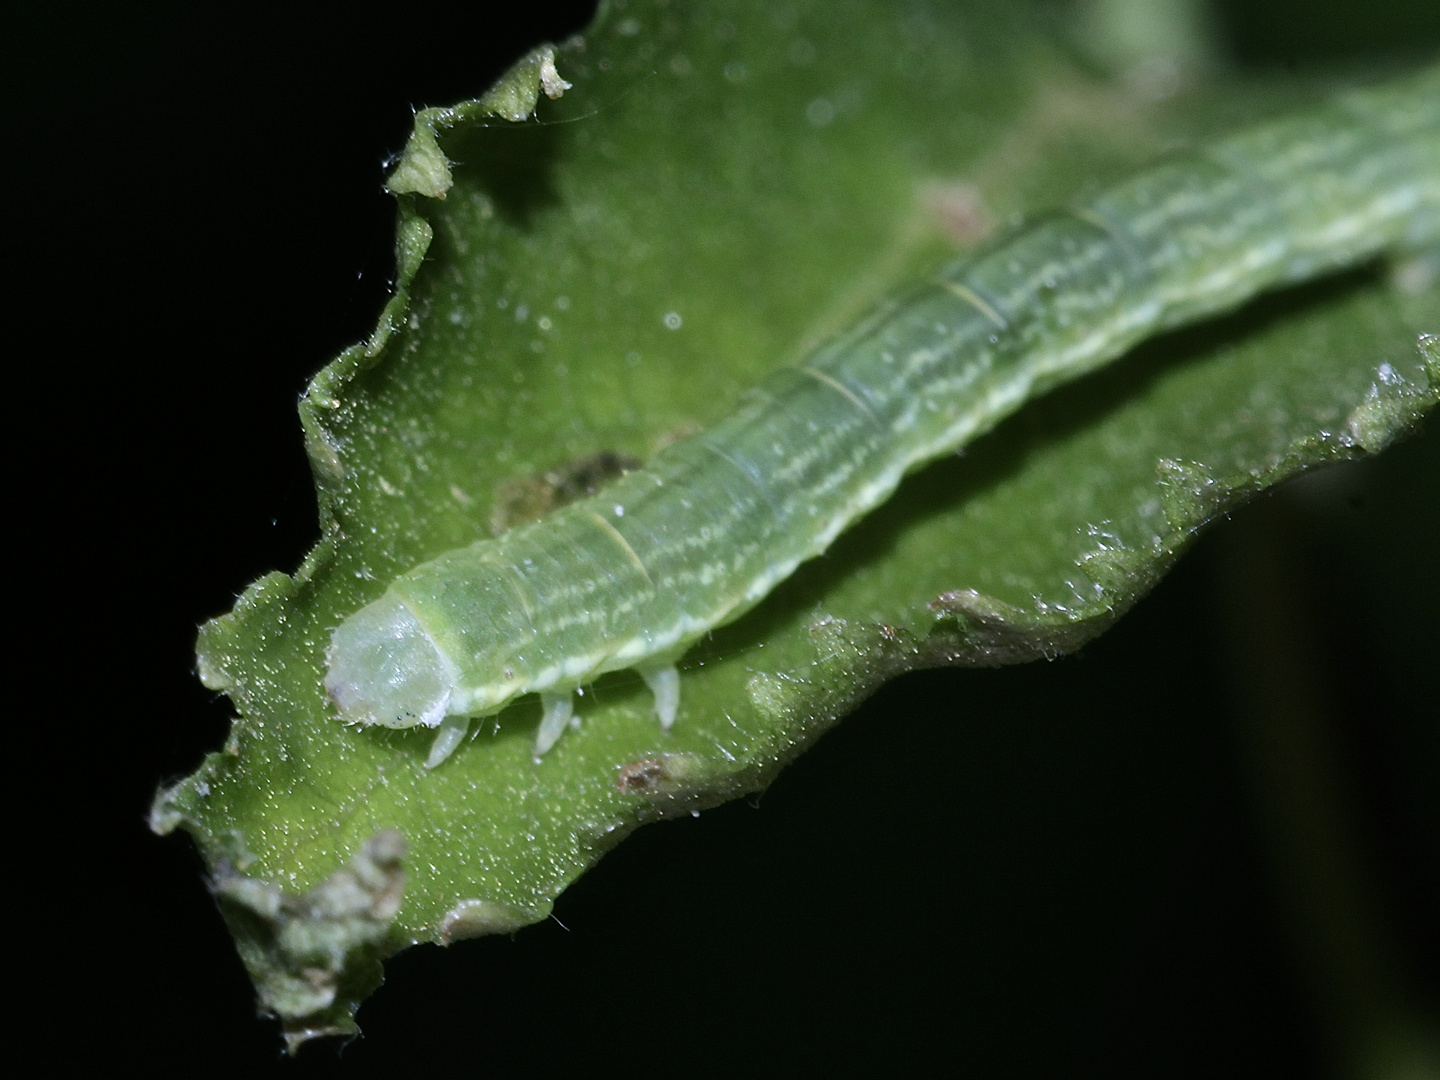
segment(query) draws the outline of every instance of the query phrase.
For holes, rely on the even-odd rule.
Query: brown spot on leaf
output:
[[[667,777],[666,763],[664,758],[647,758],[627,764],[619,772],[616,783],[617,789],[623,794],[648,794],[660,788]]]
[[[684,808],[699,794],[714,784],[714,767],[699,755],[685,752],[674,752],[637,760],[623,766],[616,776],[616,787],[623,794],[645,796],[655,804],[664,804],[674,809]]]
[[[640,465],[638,460],[612,450],[604,450],[559,465],[541,474],[506,481],[497,487],[491,525],[493,535],[499,535],[518,525],[536,520],[559,508],[596,493],[606,484]]]
[[[977,187],[971,184],[960,182],[943,183],[935,182],[925,185],[921,192],[921,201],[926,213],[939,227],[942,233],[958,247],[964,249],[972,247],[989,237],[995,230],[996,225],[994,216]]]

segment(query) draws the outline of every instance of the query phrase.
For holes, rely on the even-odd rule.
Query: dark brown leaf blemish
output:
[[[508,480],[498,485],[490,522],[493,535],[497,536],[518,525],[536,520],[565,505],[594,494],[606,484],[640,465],[640,461],[613,450],[603,450],[594,454],[571,460],[540,474]]]

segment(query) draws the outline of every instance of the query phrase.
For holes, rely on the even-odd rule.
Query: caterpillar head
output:
[[[403,728],[418,726],[437,727],[447,712],[455,679],[453,666],[402,599],[388,593],[345,620],[334,632],[327,654],[328,672],[323,682],[342,719],[348,723]]]

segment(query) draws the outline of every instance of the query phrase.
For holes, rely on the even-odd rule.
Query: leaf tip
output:
[[[552,100],[560,97],[573,86],[560,75],[556,62],[555,46],[543,43],[533,49],[507,71],[477,102],[448,109],[425,108],[416,114],[413,129],[402,155],[386,181],[386,189],[393,195],[418,194],[442,200],[454,183],[450,163],[439,146],[437,129],[451,126],[469,114],[492,115],[517,123],[527,120],[534,114],[541,93]]]
[[[1422,364],[1415,378],[1408,379],[1387,362],[1377,366],[1368,395],[1347,415],[1343,442],[1372,454],[1383,450],[1415,426],[1427,410],[1440,400],[1440,381],[1437,377],[1437,355],[1440,351],[1434,335],[1421,334],[1418,343]]]
[[[414,126],[400,159],[386,180],[386,188],[392,195],[419,194],[434,198],[444,198],[453,183],[450,165],[440,148],[436,136],[434,110],[422,110],[416,117]]]
[[[176,795],[189,783],[188,777],[174,784],[162,786],[157,790],[147,817],[147,822],[152,832],[159,836],[168,836],[184,821],[184,815],[175,804]]]
[[[554,45],[544,44],[535,48],[512,67],[480,101],[481,108],[490,113],[515,122],[525,121],[534,113],[541,91],[550,99],[558,98],[573,85],[561,77],[556,66]]]

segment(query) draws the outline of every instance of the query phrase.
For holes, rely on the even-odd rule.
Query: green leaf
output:
[[[200,677],[232,698],[238,714],[225,748],[156,800],[153,827],[192,833],[216,875],[217,895],[267,1007],[280,1015],[292,1040],[354,1029],[352,1012],[380,979],[377,959],[408,944],[509,931],[546,917],[557,894],[635,826],[751,793],[885,679],[915,666],[1010,663],[1069,651],[1103,630],[1149,589],[1208,520],[1302,469],[1381,450],[1435,403],[1440,379],[1436,341],[1434,275],[1365,270],[1263,300],[1239,314],[1149,343],[1104,373],[1047,397],[968,450],[912,477],[890,503],[685,660],[682,722],[662,735],[639,677],[623,672],[598,681],[579,708],[584,722],[538,764],[530,756],[538,705],[527,698],[491,720],[439,770],[424,769],[430,732],[345,729],[320,688],[330,631],[407,567],[522,517],[597,454],[635,459],[726,414],[749,384],[852,319],[868,302],[1011,218],[1107,182],[1168,146],[1320,96],[1326,87],[1227,84],[1157,99],[1152,83],[1101,81],[1039,30],[1020,5],[822,4],[613,7],[580,40],[534,51],[480,101],[418,113],[409,149],[388,180],[400,203],[396,291],[370,341],[347,350],[314,379],[300,411],[320,498],[323,539],[296,575],[267,574],[199,636]]]

